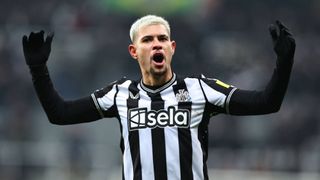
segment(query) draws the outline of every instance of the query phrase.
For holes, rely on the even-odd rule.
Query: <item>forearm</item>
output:
[[[272,75],[271,79],[263,91],[255,91],[241,90],[239,89],[235,91],[231,98],[229,106],[230,114],[237,115],[253,115],[266,114],[276,112],[280,109],[282,102],[286,92],[290,77],[292,67],[293,63],[293,59],[286,60],[282,60],[278,59],[277,61],[277,65]]]
[[[30,71],[32,75],[32,79],[34,87],[41,104],[45,111],[50,122],[54,124],[58,124],[60,125],[81,123],[88,122],[100,119],[100,117],[90,96],[82,98],[77,100],[71,101],[66,101],[61,98],[54,88],[47,69],[46,65],[36,66],[30,67]]]

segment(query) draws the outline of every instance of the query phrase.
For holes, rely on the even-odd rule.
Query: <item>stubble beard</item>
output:
[[[165,76],[168,71],[167,67],[162,68],[164,69],[157,69],[151,68],[150,70],[150,74],[156,78],[158,79],[159,78],[163,78],[161,77]]]

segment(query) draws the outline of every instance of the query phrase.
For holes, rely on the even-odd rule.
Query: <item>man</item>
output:
[[[23,37],[23,48],[26,62],[30,68],[35,89],[42,105],[51,123],[60,125],[81,123],[93,121],[106,117],[115,117],[119,120],[121,132],[121,147],[123,158],[123,179],[128,180],[172,180],[207,180],[208,176],[206,163],[208,146],[208,122],[211,117],[219,113],[225,113],[235,115],[254,115],[278,112],[286,91],[293,63],[295,48],[295,42],[289,30],[277,20],[275,25],[270,26],[270,31],[277,57],[277,63],[271,79],[263,91],[255,91],[241,90],[217,80],[204,77],[181,77],[175,74],[171,67],[171,63],[177,43],[170,38],[170,27],[167,21],[161,17],[148,15],[139,19],[131,26],[130,35],[132,43],[128,48],[130,54],[139,64],[142,76],[140,81],[136,81],[124,78],[96,91],[89,96],[72,101],[65,101],[56,92],[50,79],[46,64],[50,53],[53,34],[48,34],[44,41],[44,31],[31,34]]]

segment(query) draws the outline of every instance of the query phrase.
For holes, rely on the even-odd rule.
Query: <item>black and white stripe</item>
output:
[[[221,87],[215,84],[215,80],[200,78],[179,78],[174,75],[172,79],[163,86],[157,89],[150,89],[141,83],[130,80],[124,80],[94,93],[92,96],[98,110],[105,117],[115,116],[119,119],[121,131],[121,147],[123,155],[123,179],[128,180],[204,180],[208,179],[206,160],[207,160],[208,134],[207,125],[212,114],[222,113],[226,113],[228,108],[228,96],[232,94],[234,87],[227,88]],[[134,129],[130,129],[130,115],[129,111],[139,108],[143,108],[145,114],[151,112],[158,115],[162,112],[161,120],[171,116],[168,111],[169,107],[176,109],[171,113],[182,112],[188,112],[190,117],[188,126],[169,125],[164,127],[160,126],[145,127]],[[141,115],[143,120],[147,120],[147,116]]]
[[[178,128],[178,136],[179,146],[180,166],[180,179],[189,180],[193,180],[192,163],[192,143],[190,127],[188,128]],[[184,81],[179,79],[177,82],[177,84],[173,86],[173,90],[174,94],[178,94],[180,89],[184,91],[182,92],[187,92],[189,95],[189,92]],[[191,108],[192,104],[190,100],[186,102],[177,102],[178,104],[178,109],[188,109],[191,113]]]

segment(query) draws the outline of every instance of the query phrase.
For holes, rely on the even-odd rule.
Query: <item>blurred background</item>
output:
[[[270,180],[268,179],[313,180],[320,180],[320,103],[318,95],[320,83],[319,59],[320,55],[320,1],[316,0],[179,0],[53,0],[49,1],[35,0],[0,0],[0,180],[114,180],[121,179],[120,129],[117,119],[105,119],[87,124],[60,126],[50,124],[37,99],[23,55],[21,41],[22,35],[41,30],[55,32],[51,55],[48,64],[52,79],[58,92],[67,100],[85,96],[113,81],[125,76],[135,79],[141,78],[138,65],[129,55],[127,48],[129,43],[129,29],[132,22],[142,15],[149,14],[159,14],[170,21],[172,29],[172,37],[177,43],[177,50],[173,60],[173,66],[177,74],[186,75],[197,75],[202,73],[209,77],[214,77],[243,89],[263,89],[272,74],[276,59],[268,29],[269,24],[278,19],[284,22],[292,31],[297,43],[295,62],[288,90],[280,112],[274,114],[261,116],[243,116],[239,117],[223,115],[214,116],[210,123],[210,134],[208,166],[211,179],[228,180],[240,179]]]

